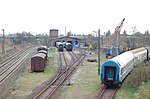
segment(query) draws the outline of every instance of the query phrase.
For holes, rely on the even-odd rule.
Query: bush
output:
[[[129,83],[134,87],[138,87],[144,82],[148,82],[150,79],[150,65],[146,65],[145,63],[142,63],[140,64],[136,67],[134,69],[131,73],[130,77],[129,75],[128,83]]]

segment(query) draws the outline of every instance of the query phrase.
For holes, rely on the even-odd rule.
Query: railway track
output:
[[[118,87],[110,87],[102,86],[101,90],[99,91],[97,96],[96,99],[113,99],[115,95],[116,91],[117,93]]]
[[[2,70],[2,68],[8,67],[7,66],[7,64],[10,63],[20,57],[21,57],[21,53],[22,53],[28,49],[25,48],[20,51],[16,53],[11,56],[0,62],[0,70]],[[0,71],[0,72],[1,72],[2,71]]]
[[[15,79],[17,74],[18,75],[26,66],[22,64],[26,63],[25,62],[29,61],[29,57],[31,58],[32,53],[36,50],[35,49],[34,47],[30,47],[30,48],[25,49],[8,58],[8,60],[4,60],[4,62],[1,62],[0,67],[0,92],[1,92],[5,93],[3,92],[7,91],[7,87],[12,84]],[[1,93],[0,98],[2,95]]]
[[[39,93],[33,94],[35,95],[29,98],[32,99],[56,99],[57,95],[58,96],[57,92],[63,84],[73,72],[80,63],[84,58],[86,56],[81,55],[83,56],[80,57],[71,64],[68,66],[66,66],[66,68],[62,70],[60,71],[62,72],[58,72],[56,76],[54,76],[54,77],[43,89],[38,92]]]
[[[71,57],[72,62],[73,64],[75,60],[76,61],[78,58],[76,54],[72,51],[73,52],[68,52],[68,53]]]

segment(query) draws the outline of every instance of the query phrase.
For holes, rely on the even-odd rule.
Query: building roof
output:
[[[79,36],[61,36],[56,39],[68,38],[79,39],[81,40],[81,37]]]
[[[58,31],[58,29],[50,29],[50,31]]]

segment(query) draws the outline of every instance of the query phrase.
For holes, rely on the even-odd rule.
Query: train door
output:
[[[115,81],[116,71],[116,67],[107,67],[106,65],[105,70],[105,75],[104,73],[105,81],[115,82],[113,81]]]

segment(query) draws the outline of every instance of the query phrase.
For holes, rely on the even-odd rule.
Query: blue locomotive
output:
[[[62,42],[58,42],[57,41],[56,46],[58,50],[58,51],[63,52],[64,50],[64,46]]]
[[[120,48],[110,47],[111,48],[107,48],[105,54],[106,58],[110,58],[114,57],[118,54],[119,55],[125,51],[123,49],[121,52]]]
[[[150,47],[143,47],[129,51],[123,53],[113,58],[108,60],[102,64],[101,69],[101,74],[100,78],[102,83],[105,85],[121,85],[122,82],[125,78],[131,71],[132,69],[133,71],[134,66],[135,66],[140,63],[144,61],[149,60],[150,56]]]
[[[73,49],[73,47],[71,43],[66,43],[66,50],[68,51],[72,51]]]

